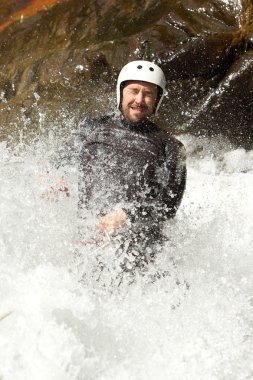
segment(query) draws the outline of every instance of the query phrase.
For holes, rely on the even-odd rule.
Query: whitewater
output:
[[[231,146],[223,137],[203,138],[186,135],[178,137],[186,145],[188,174],[186,191],[176,218],[165,225],[165,231],[168,241],[145,275],[136,277],[136,281],[130,285],[126,282],[118,286],[111,280],[116,276],[112,268],[101,281],[97,281],[95,261],[98,255],[112,260],[113,246],[110,241],[100,250],[80,244],[77,231],[79,222],[77,214],[78,188],[78,166],[67,164],[58,168],[52,163],[52,156],[61,139],[53,131],[26,144],[21,141],[11,146],[4,141],[0,143],[0,195],[1,199],[0,214],[0,380],[174,380],[253,380],[253,253],[252,249],[253,211],[252,185],[253,179],[253,152]],[[63,192],[56,194],[47,190],[55,186],[62,177],[69,188],[70,197]],[[167,273],[152,281],[153,273]]]

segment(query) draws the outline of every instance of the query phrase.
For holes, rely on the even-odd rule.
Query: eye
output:
[[[133,94],[137,94],[138,92],[138,90],[134,88],[129,88],[128,92],[129,90],[129,93]]]
[[[142,69],[142,65],[138,65],[137,67],[138,69]]]
[[[149,68],[150,71],[154,71],[154,68],[152,67]]]

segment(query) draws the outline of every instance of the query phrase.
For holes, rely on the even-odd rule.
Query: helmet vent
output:
[[[150,72],[151,71],[154,71],[154,68],[153,67],[149,67]]]
[[[138,65],[137,67],[138,69],[142,69],[142,65]]]

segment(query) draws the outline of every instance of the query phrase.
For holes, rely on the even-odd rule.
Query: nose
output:
[[[144,95],[141,90],[140,92],[139,90],[138,95],[137,93],[135,99],[136,103],[141,104],[143,103],[144,99]]]

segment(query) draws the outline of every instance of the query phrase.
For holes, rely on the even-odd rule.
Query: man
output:
[[[164,74],[160,68],[152,62],[144,61],[133,61],[124,66],[119,75],[117,85],[117,106],[120,114],[86,121],[81,129],[83,144],[80,161],[81,174],[79,187],[81,216],[90,221],[84,225],[89,228],[88,235],[98,241],[98,235],[112,234],[120,237],[121,241],[122,267],[131,270],[136,266],[143,267],[144,263],[152,259],[154,243],[161,240],[162,223],[175,215],[180,204],[184,192],[186,178],[185,151],[182,143],[159,128],[152,119],[157,112],[164,96],[166,83]]]

